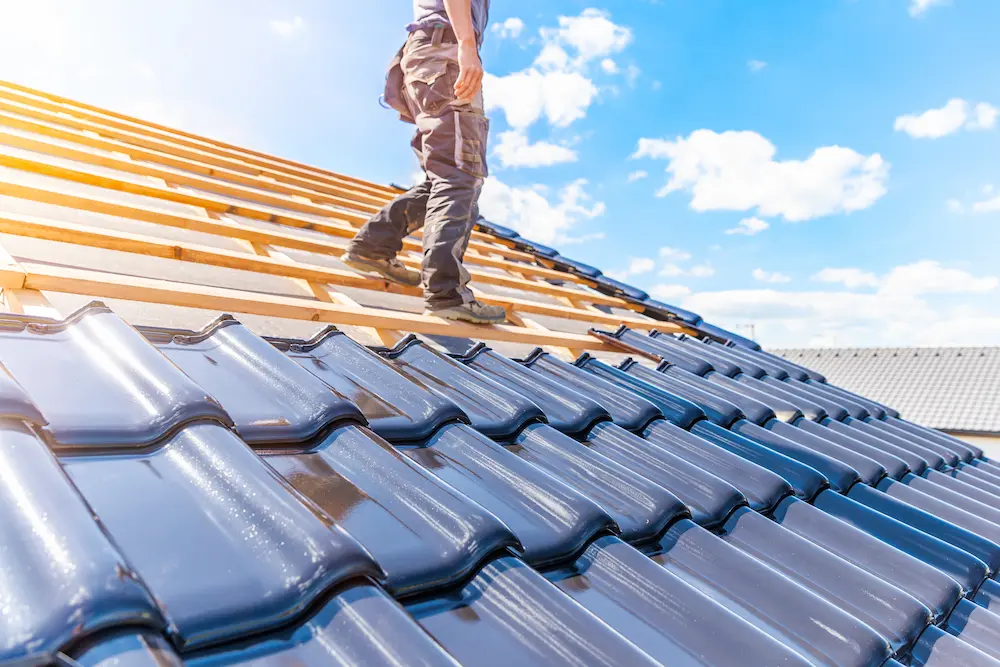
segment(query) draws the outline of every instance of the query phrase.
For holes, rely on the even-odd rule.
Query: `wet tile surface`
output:
[[[1000,665],[1000,588],[991,578],[1000,565],[1000,467],[957,441],[898,419],[869,401],[837,390],[802,368],[753,350],[622,330],[613,337],[662,362],[658,368],[627,362],[617,367],[586,356],[570,364],[540,350],[514,360],[482,346],[452,357],[410,337],[391,349],[369,349],[331,328],[308,340],[260,337],[230,317],[196,331],[130,327],[107,308],[96,304],[58,323],[14,316],[0,317],[0,574],[0,663],[42,664],[59,656],[85,666],[140,665],[596,665],[765,666]]]

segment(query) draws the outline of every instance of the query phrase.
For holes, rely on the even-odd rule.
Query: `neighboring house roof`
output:
[[[366,213],[394,194],[385,188],[0,82],[0,234],[0,284],[7,308],[0,321],[0,664],[110,666],[490,666],[879,667],[1000,664],[1000,585],[1000,465],[969,444],[902,420],[889,408],[836,387],[819,373],[772,355],[686,311],[649,301],[643,292],[483,221],[467,256],[480,294],[511,307],[513,326],[486,328],[457,325],[421,315],[419,294],[347,272],[336,261]],[[411,238],[402,257],[414,265],[420,244]]]
[[[1000,434],[1000,347],[942,347],[938,348],[879,348],[793,349],[773,350],[775,354],[824,373],[830,381],[849,390],[893,406],[906,418],[929,427],[956,432]]]

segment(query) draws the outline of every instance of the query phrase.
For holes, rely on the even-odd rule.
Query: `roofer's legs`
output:
[[[374,273],[392,281],[411,286],[419,286],[421,282],[420,274],[405,267],[395,259],[403,247],[403,238],[424,225],[428,195],[430,191],[430,183],[425,181],[394,199],[368,221],[350,243],[347,252],[341,259],[348,266],[364,273]]]
[[[350,258],[383,262],[395,257],[402,247],[402,238],[419,226],[419,212],[423,209],[423,255],[421,276],[428,313],[478,323],[503,322],[506,318],[503,309],[477,303],[468,285],[470,276],[462,263],[478,212],[478,199],[486,174],[486,151],[489,123],[485,116],[481,92],[471,103],[460,103],[455,99],[454,88],[458,74],[457,45],[437,43],[430,37],[416,32],[407,42],[402,61],[406,98],[418,128],[413,145],[427,178],[425,183],[398,197],[365,225],[349,248]]]

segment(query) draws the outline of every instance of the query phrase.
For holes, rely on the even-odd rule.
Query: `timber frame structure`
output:
[[[362,304],[344,292],[344,288],[419,298],[422,292],[353,273],[335,262],[359,227],[400,190],[201,137],[0,80],[0,196],[44,206],[45,215],[20,213],[23,207],[0,204],[0,234],[211,266],[292,280],[297,296],[136,275],[34,259],[15,258],[0,246],[0,285],[7,312],[61,318],[45,293],[56,293],[320,322],[360,328],[376,344],[391,345],[410,333],[542,346],[563,356],[612,349],[587,330],[625,325],[634,329],[701,334],[678,319],[653,315],[641,301],[600,291],[594,278],[560,269],[540,253],[522,250],[515,241],[476,228],[466,258],[478,299],[507,308],[510,325],[486,327],[455,323],[403,310]],[[420,234],[406,240],[400,260],[409,267],[420,267]],[[159,233],[167,228],[197,232],[196,238],[217,237],[228,245],[179,241],[175,235]],[[142,223],[145,234],[101,224],[102,220]]]

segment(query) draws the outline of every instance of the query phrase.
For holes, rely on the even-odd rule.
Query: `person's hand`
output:
[[[465,102],[471,101],[479,91],[481,87],[484,73],[476,42],[472,40],[459,42],[458,53],[458,60],[460,71],[454,90],[457,100]]]

